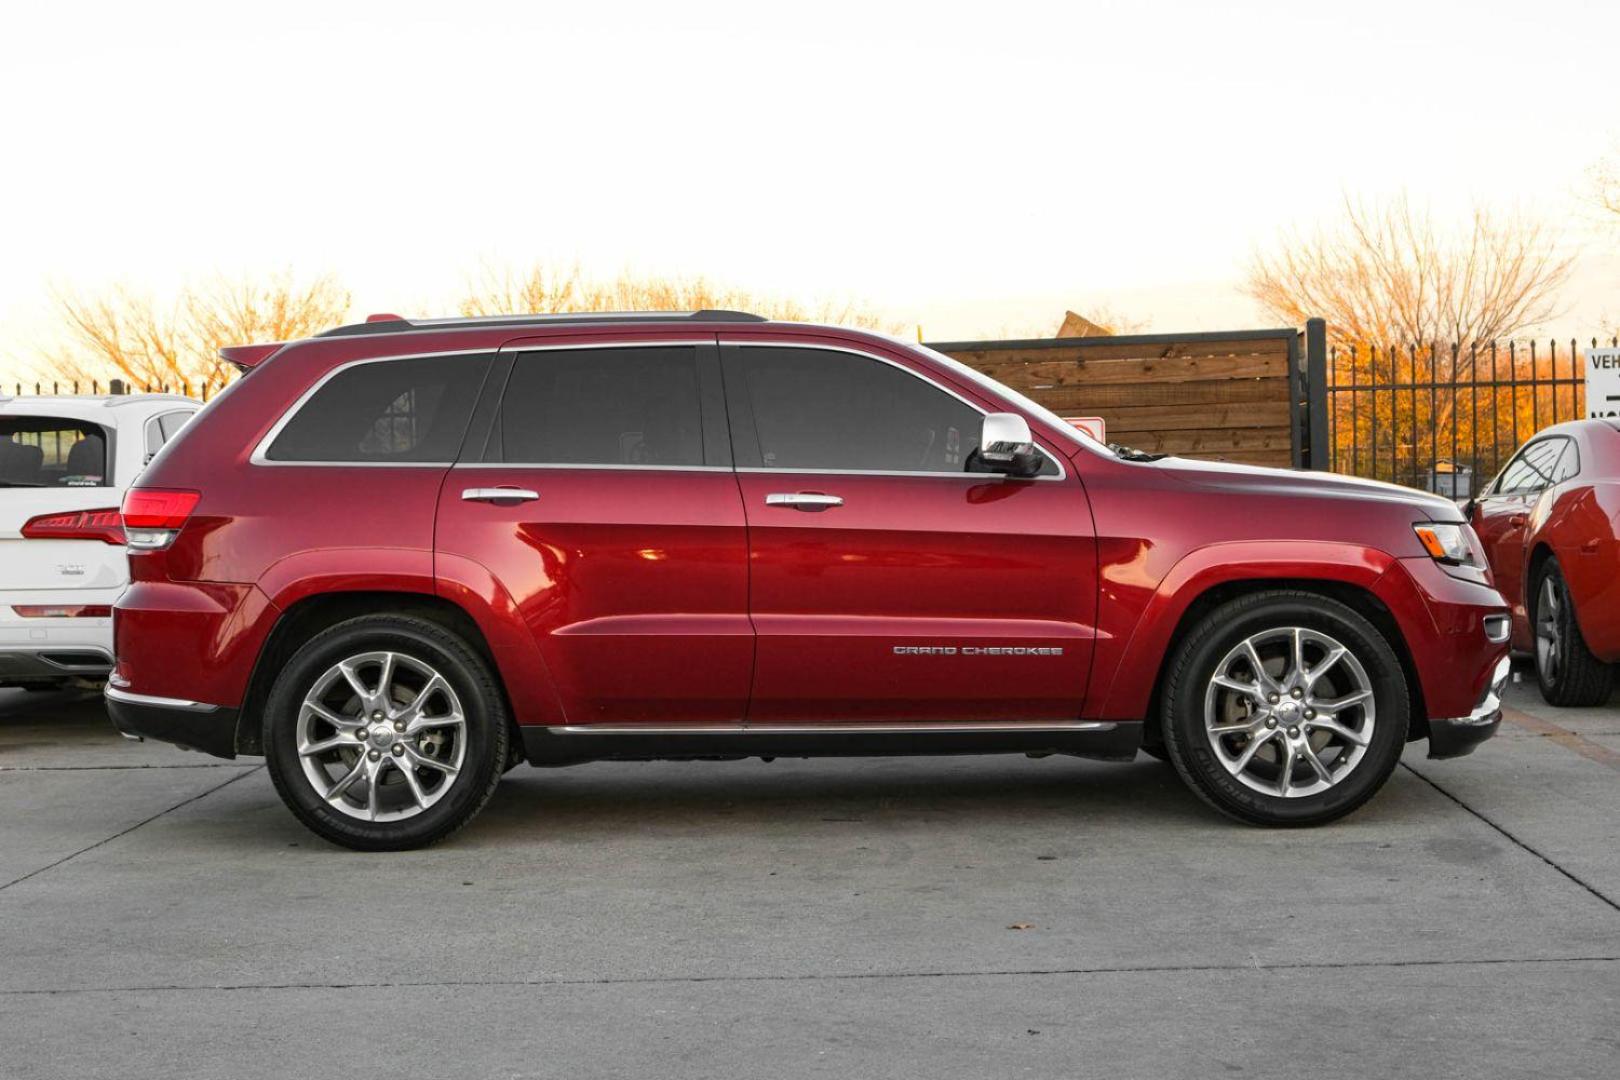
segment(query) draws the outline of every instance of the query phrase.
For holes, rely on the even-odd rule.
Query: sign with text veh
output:
[[[1609,417],[1620,417],[1620,349],[1614,348],[1586,350],[1586,409],[1588,418]]]

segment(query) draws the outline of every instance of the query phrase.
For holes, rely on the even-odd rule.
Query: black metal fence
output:
[[[188,382],[145,384],[114,378],[105,383],[98,380],[60,380],[25,382],[20,381],[6,382],[0,381],[0,395],[5,395],[8,390],[15,396],[32,395],[36,396],[121,395],[133,393],[176,393],[205,401],[225,387],[223,382]]]
[[[1321,402],[1310,402],[1318,422],[1325,421],[1325,439],[1317,443],[1319,454],[1312,467],[1399,483],[1454,497],[1470,496],[1491,478],[1524,440],[1547,425],[1585,416],[1583,342],[1573,339],[1563,343],[1556,341],[1374,347],[1330,347],[1327,352]],[[1606,344],[1593,337],[1590,347]]]

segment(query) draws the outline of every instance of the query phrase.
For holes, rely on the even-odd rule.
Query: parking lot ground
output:
[[[444,845],[421,852],[368,856],[337,849],[304,832],[280,805],[262,768],[118,739],[92,695],[0,695],[0,1077],[550,1076],[1117,1077],[1613,1076],[1620,1040],[1620,701],[1598,710],[1550,710],[1529,686],[1516,686],[1501,735],[1468,759],[1430,763],[1415,743],[1383,793],[1347,821],[1312,831],[1262,831],[1225,822],[1185,792],[1167,766],[1003,757],[595,765],[509,773],[484,815]]]

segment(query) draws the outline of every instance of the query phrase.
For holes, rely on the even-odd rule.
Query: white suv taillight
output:
[[[47,514],[30,518],[20,529],[22,537],[29,539],[99,540],[112,545],[125,544],[125,538],[120,519],[120,511],[114,507]]]
[[[126,492],[122,509],[123,528],[127,544],[131,549],[145,551],[165,549],[186,523],[200,498],[200,492],[177,489],[135,489]]]

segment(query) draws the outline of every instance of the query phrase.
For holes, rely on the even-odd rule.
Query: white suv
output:
[[[201,406],[199,402],[178,395],[146,394],[103,397],[0,397],[0,685],[48,690],[75,679],[101,681],[112,667],[111,606],[129,580],[119,508],[125,491],[149,460]]]

